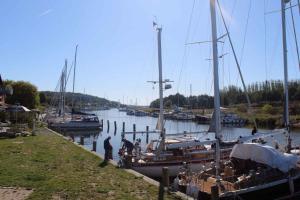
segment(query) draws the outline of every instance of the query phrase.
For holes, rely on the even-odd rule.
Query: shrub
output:
[[[272,105],[268,104],[265,104],[262,108],[262,112],[266,114],[275,114],[275,110]]]
[[[243,104],[241,104],[237,106],[237,111],[239,112],[246,113],[247,111],[247,106]]]

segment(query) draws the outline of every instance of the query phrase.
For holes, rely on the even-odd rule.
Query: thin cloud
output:
[[[39,15],[39,17],[42,17],[47,15],[53,12],[53,10],[51,9],[47,9],[49,10],[46,10]]]

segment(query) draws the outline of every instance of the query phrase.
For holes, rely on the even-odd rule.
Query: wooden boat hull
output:
[[[169,175],[170,177],[174,177],[177,176],[180,171],[181,170],[182,170],[184,166],[183,162],[178,162],[174,163],[156,163],[152,165],[147,164],[147,165],[132,166],[132,169],[146,176],[154,178],[158,178],[162,176],[162,171],[163,167],[168,167],[169,171]],[[189,163],[189,167],[192,172],[198,172],[204,169],[204,167],[207,167],[210,163],[209,161],[203,162],[204,161],[201,161],[197,162]]]
[[[290,183],[288,179],[280,179],[282,180],[275,181],[265,184],[247,188],[239,190],[233,192],[229,192],[221,194],[219,198],[220,200],[239,199],[248,200],[259,199],[270,200],[277,199],[282,197],[286,197],[290,195],[291,195],[290,188]],[[300,175],[294,177],[293,180],[294,189],[294,193],[299,192],[300,192]],[[198,195],[198,199],[205,200],[209,200],[211,199],[211,195],[200,191]],[[299,195],[298,197],[294,196],[295,197],[291,196],[290,197],[286,199],[299,199]]]
[[[157,161],[152,161],[141,163],[136,162],[123,165],[134,170],[149,177],[155,178],[163,176],[162,175],[162,168],[164,167],[168,167],[169,171],[169,176],[174,177],[176,177],[180,171],[185,165],[184,163],[188,164],[189,168],[192,172],[198,172],[212,165],[210,164],[215,161],[214,158],[214,150],[201,150],[199,151],[190,153],[187,157],[183,158],[179,158],[171,160]],[[228,159],[231,151],[231,148],[226,148],[221,150],[221,155],[222,159]],[[122,159],[126,164],[126,159]],[[173,157],[175,156],[170,156]]]

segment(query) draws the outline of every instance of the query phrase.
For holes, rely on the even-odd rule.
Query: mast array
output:
[[[64,118],[65,112],[65,94],[66,90],[67,76],[67,60],[65,60],[65,64],[63,69],[62,72],[60,80],[60,94],[59,111],[59,116],[63,116]]]
[[[159,80],[157,81],[146,81],[154,84],[159,83],[159,103],[160,101],[159,110],[159,117],[157,127],[156,129],[158,129],[161,135],[161,141],[159,146],[157,150],[158,155],[164,148],[165,150],[165,132],[164,123],[163,104],[163,92],[164,88],[166,90],[171,88],[171,85],[166,83],[174,82],[168,79],[164,79],[163,81],[162,68],[162,61],[161,42],[161,34],[162,28],[157,26],[157,25],[154,21],[153,23],[153,27],[154,25],[156,32],[157,30],[157,38],[158,58],[158,62]],[[165,83],[165,88],[164,86]]]
[[[287,152],[290,152],[291,146],[291,142],[289,126],[289,108],[288,104],[289,100],[288,93],[288,70],[287,53],[286,34],[286,15],[285,17],[286,3],[290,2],[288,1],[290,0],[281,0],[281,9],[282,29],[282,38],[283,50],[283,54],[284,74],[284,123],[286,124],[284,124],[286,128],[288,133],[287,144]]]
[[[217,35],[216,18],[215,1],[216,0],[210,0],[210,6],[211,20],[212,38],[213,58],[213,62],[214,82],[214,100],[215,126],[216,147],[215,152],[216,150],[216,172],[217,182],[221,181],[220,180],[219,174],[220,166],[220,132],[221,128],[220,123],[220,102],[219,85],[218,64],[218,48],[217,44],[218,40]]]
[[[74,102],[75,100],[74,101],[75,96],[74,98],[75,86],[76,71],[77,57],[77,52],[78,46],[77,44],[75,50],[74,65],[73,80],[73,87],[72,102],[72,109],[74,109]]]
[[[159,128],[161,132],[162,141],[164,142],[165,138],[164,125],[163,105],[163,86],[162,69],[162,62],[161,45],[161,34],[162,28],[157,27],[156,29],[157,31],[157,37],[158,55],[158,59],[159,77],[159,96],[160,102],[159,119]]]

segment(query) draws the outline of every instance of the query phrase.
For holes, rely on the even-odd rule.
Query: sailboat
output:
[[[70,113],[66,111],[65,102],[65,98],[67,79],[67,75],[68,69],[67,64],[67,60],[66,60],[60,77],[60,81],[59,104],[58,111],[59,112],[50,114],[46,119],[48,123],[48,127],[55,130],[60,131],[66,131],[71,130],[69,131],[90,130],[96,130],[101,128],[102,126],[97,116],[93,114],[89,114],[76,112],[74,110],[74,97],[75,75],[76,65],[77,51],[78,45],[77,45],[75,50],[74,71],[73,81],[72,110]]]
[[[277,149],[270,146],[252,143],[247,143],[235,144],[230,155],[230,160],[226,162],[221,162],[220,157],[219,139],[216,142],[216,165],[209,169],[207,169],[196,175],[189,177],[189,182],[187,190],[197,199],[253,199],[257,198],[266,199],[271,199],[282,198],[288,199],[295,198],[295,194],[300,192],[300,156],[289,153],[291,148],[291,140],[289,132],[288,107],[287,66],[287,58],[285,29],[285,6],[288,1],[281,0],[282,26],[283,35],[284,63],[284,79],[285,85],[284,89],[285,97],[285,131],[287,135],[287,144],[286,152],[282,152]],[[219,113],[219,108],[218,63],[218,55],[216,31],[216,25],[215,0],[210,0],[211,21],[212,31],[214,69],[215,98],[215,105],[216,117]],[[218,121],[217,117],[215,121],[217,138],[219,138],[220,122]]]
[[[119,151],[120,161],[120,165],[126,168],[130,168],[143,174],[150,177],[161,177],[163,167],[169,167],[169,175],[175,177],[182,168],[188,164],[192,172],[200,171],[211,165],[211,162],[215,160],[215,148],[218,148],[218,157],[222,160],[227,160],[234,145],[245,138],[238,138],[237,140],[225,142],[219,142],[218,136],[214,141],[209,139],[202,141],[188,133],[171,135],[172,134],[166,134],[164,127],[163,100],[163,84],[170,82],[168,79],[163,80],[162,73],[161,39],[161,33],[162,29],[155,24],[156,32],[157,30],[158,54],[159,80],[151,82],[159,83],[159,95],[160,105],[158,121],[156,129],[160,136],[160,138],[156,140],[152,140],[148,145],[145,151],[142,151],[138,143],[133,153],[127,151],[124,145]],[[195,134],[203,133],[207,133],[207,131],[203,131],[197,132]],[[216,112],[216,118],[220,118],[220,114]]]

